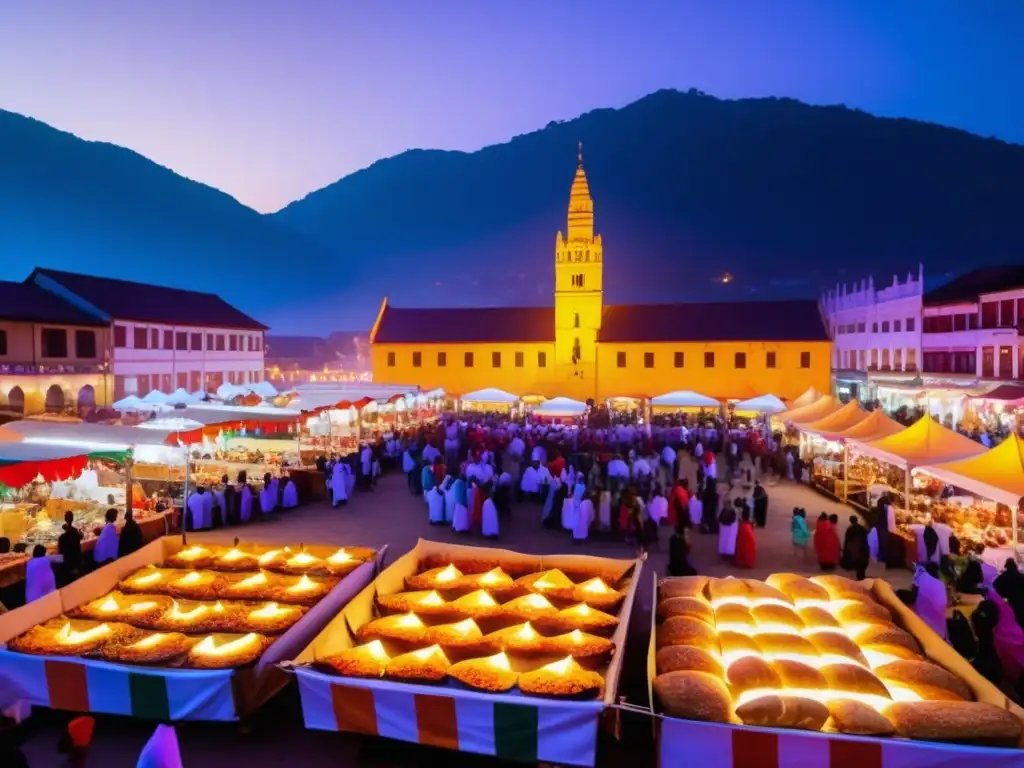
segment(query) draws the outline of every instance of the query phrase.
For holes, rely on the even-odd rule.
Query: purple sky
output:
[[[261,211],[271,211],[376,160],[415,147],[473,150],[598,107],[620,106],[659,88],[698,88],[719,97],[790,96],[814,103],[843,103],[882,115],[916,117],[1024,143],[1024,0],[663,0],[523,0],[355,1],[333,0],[27,0],[0,3],[0,108],[27,114],[85,138],[125,145],[186,176],[213,185]]]

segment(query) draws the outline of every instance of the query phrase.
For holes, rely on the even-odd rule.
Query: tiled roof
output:
[[[537,343],[554,341],[554,307],[462,308],[436,309],[411,309],[395,308],[387,305],[380,320],[375,339],[376,343],[461,343],[516,342]]]
[[[213,294],[42,268],[36,268],[25,282],[36,282],[38,277],[47,278],[114,319],[188,326],[199,326],[245,330],[266,330],[267,326],[260,323]]]
[[[99,327],[108,325],[103,319],[87,313],[55,295],[33,284],[1,281],[0,286],[0,318],[7,320],[68,325],[94,326]]]
[[[1024,266],[1015,265],[980,268],[973,270],[925,294],[923,298],[923,304],[930,306],[976,301],[981,294],[991,293],[1024,287]]]
[[[829,341],[829,336],[816,301],[810,300],[687,303],[683,304],[615,306],[605,307],[599,342],[703,342],[726,341]]]

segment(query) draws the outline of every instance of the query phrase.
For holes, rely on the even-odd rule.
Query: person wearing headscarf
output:
[[[331,478],[332,506],[334,507],[347,504],[348,498],[348,492],[345,469],[346,464],[341,460],[334,465]]]
[[[1024,628],[1024,576],[1020,573],[1016,561],[1012,558],[1008,558],[1005,563],[1003,572],[996,577],[993,582],[993,587],[996,593],[1003,597],[1012,610],[1018,624]]]
[[[112,508],[105,513],[105,524],[94,548],[93,553],[95,563],[99,566],[116,559],[118,548],[116,521],[118,512]]]
[[[731,505],[727,498],[718,517],[718,550],[721,557],[726,559],[734,557],[736,552],[736,542],[738,531],[738,511],[741,505],[738,498]]]
[[[253,503],[253,498],[251,489],[246,480],[244,474],[240,474],[239,479],[240,490],[238,491],[239,499],[239,521],[244,524],[249,522],[251,518]]]
[[[371,486],[372,480],[372,474],[373,452],[369,443],[365,443],[360,453],[360,460],[361,480],[364,488],[368,490]]]
[[[768,495],[763,486],[757,481],[755,481],[752,494],[754,523],[758,527],[764,528],[766,524],[769,500]]]
[[[223,489],[218,496],[221,506],[222,521],[225,526],[230,525],[234,525],[239,522],[238,495],[236,488],[230,483],[229,476],[226,474],[221,477],[221,484]]]
[[[432,465],[425,459],[420,470],[420,486],[422,490],[424,500],[429,504],[429,494],[436,484],[436,481]]]
[[[840,547],[838,535],[832,522],[827,514],[822,511],[815,526],[813,536],[815,553],[821,570],[826,571],[834,570],[840,558]]]
[[[987,602],[991,602],[997,614],[993,635],[993,644],[1000,661],[1006,681],[1013,687],[1017,687],[1024,678],[1024,631],[1016,621],[1011,607],[997,594],[991,596]]]
[[[58,552],[61,556],[63,576],[65,582],[69,582],[75,579],[82,571],[82,557],[81,544],[83,537],[80,531],[73,526],[74,518],[73,512],[67,511],[64,516],[65,522],[63,526],[63,532],[58,539],[57,546]]]
[[[756,561],[756,542],[753,525],[751,521],[752,516],[749,507],[744,506],[742,510],[736,536],[734,563],[737,568],[751,569],[755,567]]]
[[[445,494],[442,485],[435,485],[427,494],[429,524],[436,525],[444,524],[445,520],[444,508],[445,506]]]
[[[913,610],[942,640],[947,640],[947,631],[946,612],[948,599],[945,585],[940,578],[937,564],[930,562],[924,565],[918,564],[916,569],[913,584]]]
[[[668,518],[671,525],[671,516],[668,501],[663,494],[659,485],[655,484],[652,490],[652,494],[647,506],[647,513],[649,518],[653,521],[655,525],[660,525],[662,521]]]
[[[204,500],[205,488],[202,486],[197,486],[190,495],[187,504],[188,513],[186,530],[191,531],[197,531],[202,530],[203,526],[205,502]]]
[[[26,604],[45,596],[56,590],[56,580],[45,547],[38,544],[33,548],[32,559],[26,564],[26,577],[25,600]]]
[[[689,563],[690,543],[685,524],[679,521],[669,541],[669,553],[668,572],[670,576],[675,577],[696,575],[696,569]]]
[[[703,513],[702,490],[701,486],[698,484],[688,501],[688,509],[689,523],[695,530],[699,530],[702,524]]]
[[[794,551],[794,556],[800,554],[805,563],[807,559],[807,545],[811,537],[807,524],[804,510],[800,508],[794,508],[792,513],[791,526],[791,534]]]
[[[483,485],[479,490],[479,494],[483,500],[481,506],[481,531],[483,536],[487,538],[497,538],[500,532],[498,511],[491,494],[491,484]]]
[[[546,486],[541,486],[546,488],[546,496],[542,510],[542,524],[545,528],[554,529],[559,527],[561,520],[560,512],[568,495],[568,490],[565,485],[557,481],[553,481]],[[555,514],[555,509],[559,510],[559,514]]]
[[[295,508],[299,505],[297,489],[293,478],[289,476],[284,489],[282,501],[282,509],[291,509]]]
[[[841,562],[844,568],[855,571],[856,580],[860,581],[865,578],[870,559],[870,554],[867,540],[868,532],[861,524],[857,515],[850,515],[849,524],[844,536],[843,550]]]
[[[688,480],[684,478],[681,480],[673,480],[671,486],[671,494],[668,512],[667,516],[669,525],[674,530],[681,520],[684,525],[688,525],[690,521],[689,514],[689,504],[690,502],[688,484]]]
[[[612,523],[611,508],[612,504],[611,493],[608,489],[601,489],[598,502],[598,517],[599,529],[606,532],[612,530]]]
[[[141,529],[133,517],[133,513],[131,509],[126,509],[124,523],[118,537],[117,557],[119,558],[133,553],[142,547],[143,542]]]
[[[701,527],[702,532],[707,533],[715,533],[718,529],[719,498],[716,481],[710,478],[705,480],[703,495],[703,511]]]
[[[584,495],[586,492],[586,487],[581,484],[577,484],[577,493],[580,494],[578,507],[573,534],[574,541],[578,543],[584,541],[588,538],[590,529],[595,517],[594,505],[592,499]]]
[[[144,746],[135,768],[183,768],[176,732],[173,725],[162,724],[157,726],[153,734]]]
[[[468,506],[468,492],[466,480],[462,476],[457,476],[451,486],[451,492],[453,496],[453,505],[452,522],[453,530],[457,532],[466,532],[470,530],[470,516]]]

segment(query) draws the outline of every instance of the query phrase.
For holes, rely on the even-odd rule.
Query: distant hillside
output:
[[[21,280],[36,266],[52,267],[216,292],[261,321],[287,295],[297,298],[300,290],[315,290],[321,282],[314,270],[302,267],[326,259],[324,250],[273,219],[263,216],[214,188],[186,179],[132,151],[110,144],[86,141],[35,120],[0,110],[0,279]]]
[[[879,118],[842,107],[816,107],[786,99],[721,100],[696,92],[660,91],[619,110],[602,109],[474,153],[412,150],[345,177],[274,214],[275,219],[351,258],[360,295],[351,298],[373,311],[376,298],[386,292],[395,304],[500,304],[549,301],[554,234],[565,229],[565,211],[578,140],[582,140],[599,231],[605,236],[606,284],[610,301],[817,295],[820,287],[873,274],[882,285],[924,263],[929,276],[965,270],[968,266],[1018,261],[1024,251],[1020,204],[1024,175],[1024,148],[927,123]],[[736,278],[726,286],[713,281],[726,270]]]

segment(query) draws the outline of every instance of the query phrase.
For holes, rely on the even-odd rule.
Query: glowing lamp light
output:
[[[446,583],[454,581],[462,575],[460,571],[450,564],[435,576],[435,582],[440,583]]]
[[[236,584],[236,587],[244,589],[252,589],[267,583],[268,579],[265,573],[261,572],[250,576]]]
[[[258,559],[259,564],[264,565],[273,561],[280,555],[282,554],[282,550],[278,549],[274,549],[268,551],[261,555]]]
[[[132,580],[133,585],[138,586],[148,586],[163,580],[163,574],[158,571],[155,571],[147,575],[138,577]]]
[[[478,590],[459,599],[462,605],[485,607],[493,607],[498,605],[497,601],[487,592],[483,590]]]
[[[104,623],[83,631],[72,630],[70,622],[66,622],[54,635],[54,639],[60,644],[70,646],[82,644],[90,642],[99,637],[105,636],[111,632],[110,626]]]
[[[485,573],[480,576],[478,583],[482,586],[491,586],[504,585],[513,583],[513,579],[499,567]]]
[[[210,657],[222,657],[246,650],[258,644],[259,640],[259,635],[255,633],[250,633],[239,638],[218,645],[212,635],[205,638],[193,648],[193,653]]]
[[[142,650],[151,649],[159,645],[167,637],[166,633],[154,633],[130,645],[129,647]]]
[[[167,616],[169,620],[185,622],[190,622],[199,618],[209,611],[209,606],[203,605],[198,605],[189,611],[182,611],[176,601],[172,601],[172,607]]]
[[[542,609],[552,607],[552,604],[544,596],[536,594],[531,594],[521,598],[521,604],[529,608]]]
[[[236,548],[233,548],[227,552],[223,555],[221,559],[226,562],[233,562],[238,560],[244,557],[246,555],[242,551]]]
[[[571,631],[568,635],[570,642],[575,645],[582,645],[585,639],[582,632],[579,629]]]
[[[219,613],[223,613],[225,609],[221,602],[217,601],[213,607],[214,612]]]
[[[571,588],[574,583],[559,570],[553,569],[546,572],[538,579],[532,583],[533,588],[542,591],[561,588]]]
[[[151,610],[157,607],[159,605],[154,601],[144,601],[131,604],[127,609],[131,612],[138,613]]]
[[[382,643],[378,640],[374,640],[367,644],[359,646],[359,650],[375,661],[386,663],[390,658],[386,652]]]
[[[395,618],[394,623],[396,627],[409,628],[419,628],[424,626],[422,620],[415,613],[409,613],[396,617]]]
[[[449,626],[455,632],[462,635],[468,635],[472,633],[480,634],[480,631],[473,619],[467,619]]]
[[[333,565],[339,565],[350,562],[354,559],[351,555],[342,548],[339,549],[339,550],[327,558],[327,562]]]
[[[279,607],[278,603],[274,602],[270,602],[258,609],[251,611],[249,617],[259,620],[264,619],[273,619],[288,613],[293,609]]]
[[[525,622],[513,635],[516,641],[530,642],[536,639],[538,635],[529,622]]]
[[[580,589],[587,594],[601,595],[610,593],[612,590],[600,577],[596,577],[589,580],[580,585]]]
[[[100,605],[98,609],[104,612],[113,612],[117,611],[121,608],[113,597],[108,597],[106,601]]]
[[[567,613],[574,614],[585,618],[591,614],[592,610],[587,604],[582,603],[564,610]]]
[[[412,652],[412,655],[416,658],[424,662],[429,660],[432,656],[439,654],[443,656],[443,652],[440,646],[435,644],[431,646],[421,649]]]
[[[314,564],[320,561],[320,558],[303,551],[295,555],[287,560],[287,565],[294,567],[306,567]]]
[[[445,601],[436,591],[433,591],[416,602],[418,604],[427,607],[435,607],[444,605]]]
[[[507,655],[503,652],[486,658],[485,660],[488,665],[494,668],[504,671],[511,671],[511,666]]]
[[[303,575],[298,582],[287,588],[288,593],[303,593],[318,590],[318,584],[310,579],[307,575]]]
[[[193,585],[199,583],[202,579],[201,574],[197,571],[194,570],[177,580],[177,584],[184,586]]]
[[[573,656],[568,656],[564,659],[550,663],[540,669],[562,677],[571,675],[578,666],[574,661]]]
[[[178,553],[178,557],[183,560],[189,561],[190,560],[195,560],[207,554],[209,552],[206,548],[196,545],[195,545]]]

